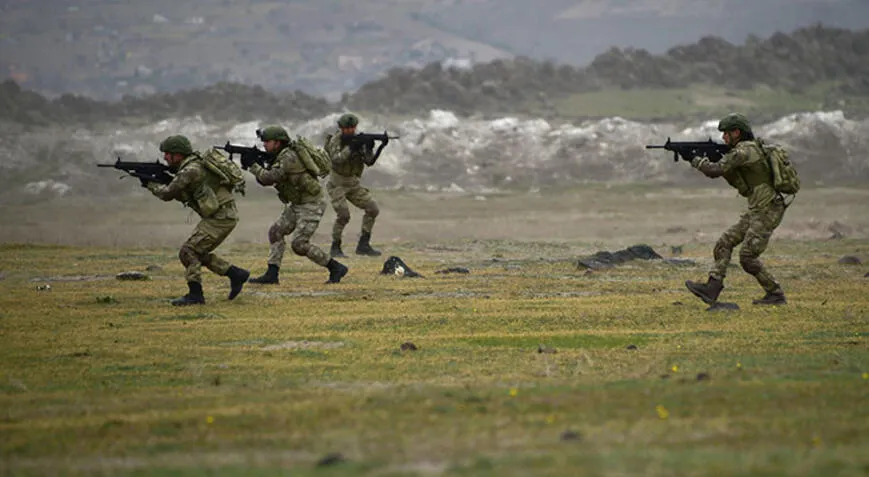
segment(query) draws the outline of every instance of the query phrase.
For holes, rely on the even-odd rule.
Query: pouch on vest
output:
[[[197,187],[193,194],[193,198],[197,206],[199,214],[207,218],[213,216],[221,206],[214,191],[203,181],[201,185]]]
[[[298,135],[297,138],[292,144],[294,150],[307,170],[317,177],[322,178],[328,176],[331,171],[331,161],[325,150],[314,145],[311,141],[306,138]]]

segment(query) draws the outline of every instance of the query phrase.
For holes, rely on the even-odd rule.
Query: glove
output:
[[[246,170],[256,163],[257,155],[249,153],[241,154],[241,165],[242,169]]]
[[[690,162],[692,166],[696,169],[700,169],[703,165],[710,161],[708,160],[710,159],[703,157],[694,157]]]

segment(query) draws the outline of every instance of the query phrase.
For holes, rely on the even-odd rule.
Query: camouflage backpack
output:
[[[775,191],[783,194],[794,195],[800,190],[800,180],[797,171],[790,160],[788,151],[781,146],[776,144],[768,145],[759,140],[758,142],[768,161],[771,173],[772,184]]]
[[[221,185],[228,187],[231,191],[240,193],[241,195],[245,195],[245,181],[243,173],[241,169],[235,162],[230,160],[215,148],[213,148],[200,156],[206,169],[218,177]]]
[[[292,142],[292,146],[302,162],[308,170],[314,175],[321,178],[328,176],[331,171],[331,161],[325,150],[316,146],[308,139],[298,135],[296,140]]]

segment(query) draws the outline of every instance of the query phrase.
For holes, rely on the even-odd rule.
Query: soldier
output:
[[[337,122],[339,130],[328,139],[325,148],[332,161],[332,170],[327,183],[327,188],[336,217],[333,227],[330,253],[331,257],[346,257],[341,249],[343,230],[350,220],[350,212],[347,202],[365,211],[361,227],[361,233],[355,252],[360,255],[380,256],[381,252],[371,247],[370,239],[375,220],[379,213],[378,205],[372,198],[369,190],[359,184],[365,166],[371,166],[374,162],[374,154],[371,147],[352,148],[342,142],[342,135],[355,135],[358,119],[353,113],[341,115]]]
[[[179,259],[185,267],[189,293],[172,301],[172,305],[181,306],[205,303],[201,282],[201,266],[205,265],[212,272],[230,278],[230,292],[227,299],[232,300],[239,294],[250,275],[248,271],[230,264],[213,252],[235,228],[238,222],[237,210],[232,190],[221,183],[219,178],[203,166],[200,154],[193,151],[190,141],[185,136],[175,135],[164,139],[159,147],[164,154],[164,159],[175,174],[174,179],[166,186],[151,181],[144,184],[155,196],[165,201],[178,200],[193,209],[201,218],[190,237],[182,246],[179,253]]]
[[[275,157],[273,166],[266,168],[255,162],[243,164],[256,178],[261,185],[268,186],[272,185],[277,189],[279,198],[285,205],[283,212],[270,228],[268,233],[270,248],[267,271],[261,276],[250,280],[251,283],[272,284],[279,284],[279,271],[286,245],[284,237],[292,233],[291,248],[298,255],[307,257],[316,264],[328,268],[330,277],[326,283],[339,283],[348,271],[347,267],[331,258],[319,248],[311,243],[311,238],[316,231],[326,207],[322,188],[316,176],[309,172],[290,145],[290,138],[287,131],[279,126],[271,126],[262,130],[260,135],[265,151]]]
[[[765,268],[758,258],[766,249],[773,231],[780,225],[787,206],[782,195],[776,192],[773,188],[769,163],[753,134],[750,123],[746,117],[737,113],[726,115],[719,123],[718,128],[725,143],[732,148],[719,162],[715,163],[706,158],[697,157],[691,158],[691,165],[710,178],[723,177],[748,201],[748,210],[741,216],[739,221],[721,236],[715,246],[713,252],[715,262],[706,283],[686,281],[687,289],[708,304],[715,303],[724,287],[723,283],[734,247],[742,243],[739,253],[740,263],[744,271],[755,277],[766,293],[764,297],[753,301],[757,305],[782,305],[787,303],[782,288]]]

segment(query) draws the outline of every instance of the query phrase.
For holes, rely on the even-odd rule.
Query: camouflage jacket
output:
[[[331,160],[332,164],[332,174],[336,174],[346,177],[361,177],[365,166],[370,163],[373,158],[373,151],[366,148],[362,148],[357,150],[351,150],[349,146],[342,145],[341,132],[340,130],[330,136],[326,144],[325,149]]]
[[[165,201],[177,200],[192,208],[199,216],[204,218],[211,217],[219,209],[228,204],[234,203],[234,198],[231,190],[220,184],[220,179],[214,174],[207,171],[201,161],[201,156],[197,151],[183,159],[176,169],[174,179],[167,185],[162,185],[154,182],[148,183],[146,187],[157,197]]]
[[[770,205],[777,196],[771,181],[771,173],[767,159],[757,142],[752,140],[740,141],[717,163],[696,158],[691,163],[708,177],[724,177],[730,185],[738,190],[740,194],[748,199],[748,205],[750,209],[764,208]]]
[[[262,186],[274,186],[282,203],[291,203],[297,205],[311,203],[323,200],[323,193],[322,188],[318,180],[310,174],[305,166],[291,147],[286,147],[279,151],[276,158],[271,167],[265,168],[256,163],[248,169]]]

